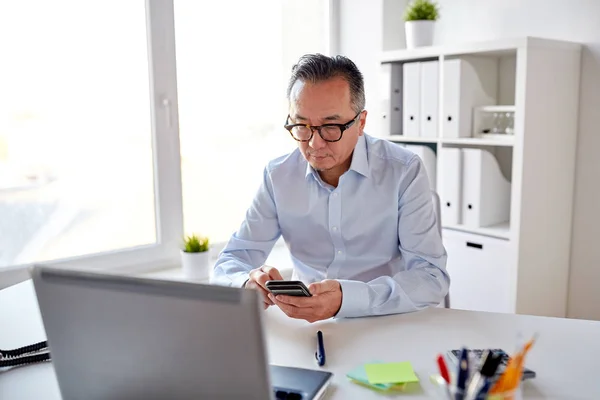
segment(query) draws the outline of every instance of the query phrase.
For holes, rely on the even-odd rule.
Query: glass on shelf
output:
[[[505,128],[506,124],[505,117],[504,113],[500,112],[494,112],[493,115],[493,122],[492,133],[495,134],[504,134],[505,132]]]
[[[479,131],[480,134],[487,134],[491,133],[491,130],[494,125],[494,121],[492,113],[484,112],[486,113],[482,113],[481,118],[481,123]]]
[[[499,113],[495,112],[494,114],[493,112],[493,121],[492,126],[491,133],[496,134],[500,133],[499,132]]]
[[[506,122],[505,126],[504,131],[505,134],[510,135],[514,134],[514,113],[508,112],[505,115]]]
[[[474,135],[480,137],[492,137],[490,136],[505,137],[514,135],[514,106],[482,106],[474,109]]]

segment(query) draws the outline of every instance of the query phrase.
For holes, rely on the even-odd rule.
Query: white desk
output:
[[[536,331],[541,336],[529,355],[527,365],[538,373],[538,377],[525,383],[523,395],[525,399],[600,399],[600,322],[472,312],[434,308],[421,312],[403,315],[323,322],[312,324],[288,318],[277,309],[271,308],[265,314],[270,360],[277,364],[316,368],[314,356],[315,346],[315,332],[320,328],[324,333],[327,361],[325,368],[335,373],[335,377],[327,399],[381,399],[389,396],[355,385],[347,380],[344,374],[357,365],[371,360],[394,361],[411,361],[422,383],[417,391],[394,396],[401,399],[432,398],[435,392],[428,375],[436,371],[434,358],[437,353],[465,345],[472,347],[500,347],[512,352],[515,335],[520,330],[527,336]],[[0,291],[0,348],[9,349],[44,340],[45,336],[31,281]],[[0,372],[0,400],[61,399],[51,363],[44,363]]]

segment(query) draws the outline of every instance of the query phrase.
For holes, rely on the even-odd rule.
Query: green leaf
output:
[[[209,247],[209,241],[208,237],[200,236],[194,234],[184,237],[184,251],[190,253],[203,252],[208,251]]]
[[[439,17],[439,9],[438,4],[430,0],[413,0],[407,7],[404,14],[404,21],[428,20],[436,21]]]

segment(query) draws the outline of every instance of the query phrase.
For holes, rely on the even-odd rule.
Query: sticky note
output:
[[[375,391],[388,393],[395,392],[399,392],[404,391],[407,384],[388,385],[376,384],[369,384],[368,381],[362,382],[364,381],[359,381],[352,379],[349,380],[356,384]]]
[[[364,366],[367,377],[370,384],[392,384],[405,383],[418,382],[419,380],[414,371],[410,362],[395,362],[393,363],[371,363]]]
[[[394,385],[393,383],[385,384],[370,384],[364,365],[360,365],[351,371],[346,374],[347,377],[351,379],[357,383],[372,387],[372,388],[380,390],[387,390],[393,387]],[[374,361],[371,363],[381,363],[378,361]]]

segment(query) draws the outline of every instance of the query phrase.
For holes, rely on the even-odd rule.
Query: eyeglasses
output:
[[[331,142],[335,142],[341,140],[344,131],[350,128],[358,119],[362,111],[360,110],[352,120],[344,124],[325,124],[318,126],[312,126],[309,124],[288,124],[290,117],[288,114],[284,128],[289,131],[292,137],[296,140],[302,142],[306,142],[311,140],[316,129],[320,136],[324,141]]]

